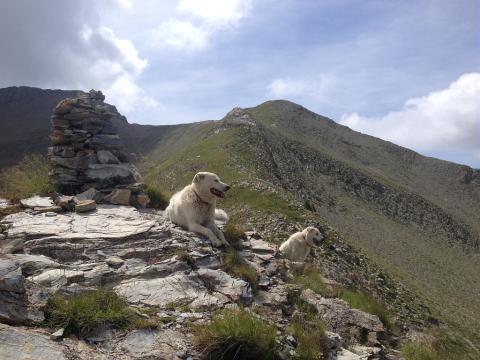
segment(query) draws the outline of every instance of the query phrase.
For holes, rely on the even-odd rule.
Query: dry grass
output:
[[[55,191],[49,180],[48,173],[48,164],[46,158],[40,155],[35,154],[26,156],[21,162],[16,165],[2,171],[0,175],[0,196],[9,199],[19,199],[28,197],[37,194],[42,195]]]
[[[249,283],[254,293],[257,291],[258,279],[258,275],[255,269],[244,260],[238,252],[234,249],[231,249],[222,255],[222,269],[226,272],[236,277],[240,278]]]

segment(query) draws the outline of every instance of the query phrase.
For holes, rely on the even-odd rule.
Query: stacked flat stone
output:
[[[88,93],[82,93],[78,98],[62,100],[54,109],[51,119],[52,128],[50,136],[53,145],[49,148],[50,174],[51,182],[59,188],[63,193],[78,194],[93,189],[97,191],[94,201],[138,205],[142,206],[146,201],[139,175],[134,165],[127,161],[127,155],[116,129],[111,120],[116,111],[114,107],[104,103],[105,96],[99,91],[92,90]]]

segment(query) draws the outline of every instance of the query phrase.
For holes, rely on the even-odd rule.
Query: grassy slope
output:
[[[458,327],[459,331],[468,335],[475,343],[480,343],[480,305],[478,276],[480,269],[478,249],[454,247],[447,245],[448,240],[439,235],[419,229],[415,226],[401,224],[383,215],[364,202],[343,191],[340,184],[331,185],[331,178],[318,176],[317,182],[322,183],[326,190],[335,200],[334,206],[318,206],[319,213],[341,233],[406,282],[433,307],[439,317]],[[371,137],[352,136],[352,131],[329,121],[300,109],[295,105],[293,109],[282,102],[268,102],[249,111],[253,116],[279,135],[298,141],[300,137],[307,146],[335,158],[391,187],[418,194],[449,212],[469,225],[478,235],[480,220],[479,188],[461,183],[464,167],[438,160],[425,158],[407,149],[395,148],[390,144]]]
[[[446,242],[410,226],[400,224],[380,214],[358,199],[353,199],[337,186],[328,187],[328,177],[318,176],[318,182],[324,182],[328,192],[334,194],[336,203],[334,207],[325,206],[317,209],[318,213],[355,245],[363,249],[393,274],[404,281],[432,306],[438,316],[458,328],[459,332],[466,335],[476,343],[480,343],[480,339],[476,336],[480,331],[479,324],[480,302],[477,295],[480,291],[477,276],[480,270],[477,259],[456,248],[446,246]],[[297,194],[284,191],[276,192],[271,188],[272,176],[268,167],[263,165],[269,159],[262,159],[250,142],[258,140],[251,136],[250,131],[244,127],[227,127],[210,121],[191,125],[171,135],[170,144],[163,144],[145,159],[142,168],[149,181],[157,184],[171,194],[189,183],[197,171],[214,171],[234,186],[227,197],[218,205],[244,217],[245,223],[251,223],[252,214],[279,214],[295,223],[301,223],[304,216],[301,207],[291,205]],[[379,176],[380,166],[375,162],[370,166],[363,167],[363,171],[387,184],[409,190],[414,188],[427,175],[417,174],[418,170],[410,169],[396,180],[393,165],[385,166],[386,170]],[[320,130],[314,129],[309,132],[313,138],[302,138],[310,147],[336,158],[351,166],[362,167],[362,162],[347,157],[347,149],[336,152],[341,146],[334,146],[326,140],[320,143],[314,141],[314,135]],[[438,191],[448,185],[452,170],[448,170],[443,177],[435,177],[431,192],[426,192],[425,197],[434,199]],[[268,115],[270,119],[262,120],[266,123],[274,123],[276,119],[271,117],[272,110],[259,107],[250,111],[258,118]],[[274,131],[281,141],[282,136],[299,138],[294,131],[277,126]],[[458,206],[458,214],[471,214],[469,206]],[[417,192],[422,192],[426,185],[417,187]],[[377,154],[386,150],[370,149]],[[438,204],[442,206],[445,199],[438,199]],[[338,125],[326,124],[334,130]],[[456,168],[452,171],[462,172],[461,168]],[[297,205],[303,200],[296,198]],[[247,209],[246,213],[237,209]],[[324,148],[326,144],[333,147]],[[440,166],[434,163],[433,168]]]

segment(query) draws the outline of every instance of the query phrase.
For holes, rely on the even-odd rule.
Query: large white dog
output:
[[[194,177],[192,183],[173,195],[165,212],[172,222],[193,232],[201,234],[209,238],[212,244],[217,247],[224,245],[229,245],[221,231],[219,230],[214,221],[215,219],[228,221],[228,215],[222,210],[216,209],[216,199],[224,197],[226,191],[230,190],[230,186],[222,182],[216,174],[207,172],[199,172]]]
[[[302,231],[294,234],[290,236],[288,240],[283,243],[282,244],[279,249],[280,251],[287,259],[298,262],[304,262],[311,250],[311,247],[319,244],[323,237],[319,230],[313,226],[309,226]]]

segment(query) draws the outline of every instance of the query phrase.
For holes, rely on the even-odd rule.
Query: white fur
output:
[[[201,172],[196,174],[191,184],[173,195],[165,212],[172,222],[191,231],[208,237],[214,246],[229,245],[222,232],[219,230],[214,221],[215,219],[227,221],[228,217],[224,210],[216,209],[216,197],[223,197],[225,192],[230,188],[227,184],[223,183],[216,174],[205,172]]]
[[[294,261],[301,262],[305,261],[308,256],[315,241],[319,242],[324,238],[316,227],[309,226],[302,231],[295,233],[289,237],[289,239],[282,244],[279,249],[282,254],[288,259]]]

